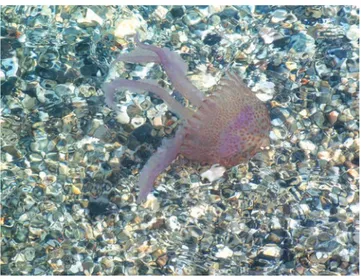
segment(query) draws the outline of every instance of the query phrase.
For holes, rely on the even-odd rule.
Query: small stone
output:
[[[143,25],[145,25],[145,22],[143,18],[142,18],[138,15],[139,16],[134,16],[126,19],[122,19],[117,23],[115,28],[114,35],[117,40],[121,40],[125,38],[124,37],[128,36],[135,35],[138,29]]]
[[[277,23],[285,20],[288,14],[289,13],[285,10],[283,9],[279,9],[275,11],[272,14],[271,22],[273,23]]]
[[[168,256],[165,254],[157,258],[156,263],[160,266],[162,267],[165,266],[168,260]]]
[[[276,118],[272,120],[271,123],[272,125],[277,127],[285,125],[282,123],[284,123],[280,118]]]
[[[260,250],[260,254],[265,257],[274,258],[279,258],[281,257],[281,253],[282,249],[276,245],[272,244],[267,244],[267,245],[261,248]]]
[[[325,119],[324,120],[324,116],[323,113],[318,111],[318,112],[315,113],[310,117],[313,121],[318,127],[322,127]]]
[[[338,119],[339,121],[343,122],[347,122],[353,120],[354,120],[354,118],[353,114],[349,108],[348,108],[344,110],[343,110],[341,114]]]
[[[360,232],[356,231],[354,232],[352,237],[354,242],[357,244],[359,244],[360,236],[359,237],[359,233]]]
[[[318,159],[328,161],[332,160],[331,159],[331,155],[329,151],[319,151],[317,155]]]
[[[189,26],[195,25],[196,24],[200,22],[202,18],[198,12],[194,10],[189,10],[185,16],[183,18],[184,23]]]
[[[137,116],[133,118],[132,117],[131,124],[133,127],[135,129],[143,125],[146,121],[146,119],[145,118],[140,116]]]
[[[202,72],[189,76],[189,78],[194,85],[198,88],[203,91],[206,91],[213,86],[217,84],[217,80],[212,75],[202,71]]]
[[[95,266],[93,262],[91,261],[87,261],[83,262],[84,275],[89,276],[91,276],[94,269],[94,265]]]
[[[304,118],[308,118],[309,114],[309,113],[307,109],[302,109],[304,110],[301,110],[298,114]]]
[[[5,74],[1,69],[0,71],[0,81],[4,81],[5,79]]]
[[[212,183],[213,181],[217,180],[222,177],[224,173],[226,170],[223,166],[215,165],[213,165],[210,169],[202,173],[201,176],[202,180],[206,179],[210,182]]]
[[[155,117],[154,117],[153,121],[153,125],[155,128],[159,128],[163,126],[162,117],[163,116],[159,115]]]
[[[286,138],[287,136],[287,132],[281,127],[275,127],[271,130],[270,134],[270,138],[273,140],[281,140]]]
[[[347,32],[346,31],[346,36],[349,40],[353,41],[357,41],[358,40],[360,35],[359,26],[357,25],[351,25]]]
[[[144,207],[147,208],[148,208],[154,211],[158,211],[160,207],[160,204],[158,199],[152,194],[148,194],[146,202],[144,203]]]
[[[317,146],[312,142],[309,140],[303,140],[299,142],[299,144],[300,148],[304,150],[307,153],[313,153],[317,150]]]
[[[81,194],[81,190],[77,187],[74,185],[72,185],[72,193],[76,195],[80,195]]]
[[[328,115],[328,117],[327,117],[331,125],[332,125],[337,121],[339,113],[336,111],[331,111]]]
[[[272,99],[274,94],[275,94],[275,85],[273,82],[263,81],[258,83],[257,83],[255,87],[251,89],[253,90],[251,91],[255,91],[257,92],[256,95],[261,101],[266,102]]]
[[[128,124],[130,122],[130,118],[128,114],[127,113],[127,106],[121,106],[118,111],[116,117],[117,122],[121,123],[122,124]]]
[[[220,42],[222,38],[220,35],[216,34],[207,34],[203,41],[206,44],[210,46],[212,46]]]
[[[335,162],[336,165],[340,165],[344,163],[346,160],[346,158],[342,150],[341,149],[338,149],[334,150],[332,158],[333,162]]]
[[[212,15],[210,18],[209,23],[213,26],[218,26],[220,24],[221,20],[221,18],[217,15]]]
[[[163,6],[158,6],[156,10],[155,10],[153,14],[157,17],[158,20],[165,20],[166,16],[168,12],[168,9]]]
[[[169,227],[170,227],[172,231],[177,231],[181,229],[181,226],[179,222],[178,223],[178,218],[176,216],[172,216],[168,219],[170,220],[167,222]]]
[[[32,262],[35,257],[35,249],[30,247],[28,249],[27,247],[24,251],[24,255],[26,260]]]
[[[171,10],[170,11],[171,15],[175,18],[181,18],[184,14],[184,10],[183,6],[173,6]]]
[[[359,174],[359,172],[355,169],[351,169],[347,170],[348,175],[349,175],[353,178],[355,179],[358,178]]]
[[[214,255],[218,258],[222,258],[224,259],[232,257],[234,252],[228,247],[226,246],[218,250],[216,254]]]
[[[285,64],[288,70],[289,69],[291,71],[297,69],[297,63],[296,63],[292,61],[287,61]]]
[[[117,157],[115,157],[109,160],[109,165],[114,169],[119,167],[120,165],[120,159]]]
[[[199,205],[200,206],[195,206],[190,209],[190,216],[196,219],[197,219],[205,214],[206,210],[205,206]]]
[[[331,73],[331,69],[326,66],[327,65],[322,62],[323,61],[318,61],[316,62],[315,63],[315,68],[317,73],[320,77],[324,77],[329,75]]]
[[[14,55],[14,57],[3,59],[2,59],[1,63],[2,67],[5,72],[6,79],[7,78],[12,77],[16,77],[19,67],[18,60]]]
[[[306,269],[301,265],[299,265],[298,267],[297,265],[296,271],[298,274],[303,275]]]
[[[270,44],[279,39],[282,39],[282,35],[278,34],[274,28],[264,27],[262,28],[261,28],[259,32],[259,36],[263,39],[265,44]]]
[[[77,272],[82,272],[83,270],[82,264],[79,260],[79,262],[76,262],[74,265],[70,266],[69,271],[74,274],[79,273]]]
[[[347,148],[349,148],[353,145],[354,141],[354,139],[352,138],[347,138],[344,143],[343,145]]]
[[[33,98],[28,95],[26,95],[24,99],[23,98],[22,103],[25,109],[30,110],[36,105],[36,98]]]
[[[80,26],[89,27],[93,27],[97,25],[103,25],[103,19],[95,13],[92,9],[88,8],[87,8],[85,17],[77,20]]]

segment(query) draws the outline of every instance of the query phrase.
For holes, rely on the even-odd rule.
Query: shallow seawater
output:
[[[359,8],[350,6],[1,6],[1,113],[0,117],[1,131],[1,275],[359,275]],[[179,53],[188,65],[188,78],[203,92],[211,92],[228,67],[239,75],[268,108],[271,120],[270,146],[256,155],[248,162],[225,170],[224,174],[215,178],[207,171],[212,168],[179,158],[157,178],[154,190],[145,203],[137,204],[139,171],[159,146],[164,137],[172,137],[180,121],[167,107],[164,102],[151,93],[140,94],[129,90],[119,91],[114,99],[120,111],[115,111],[106,105],[101,87],[106,80],[118,77],[133,79],[152,79],[172,93],[173,88],[161,66],[153,64],[112,63],[119,54],[134,49],[134,36],[137,30],[145,43],[168,48]],[[172,94],[183,105],[189,104],[177,91]]]

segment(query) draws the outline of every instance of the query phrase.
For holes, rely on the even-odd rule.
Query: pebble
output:
[[[212,26],[216,26],[220,24],[221,20],[221,18],[217,15],[212,15],[209,20],[209,22]]]
[[[281,253],[282,249],[276,245],[272,244],[267,244],[261,248],[260,249],[258,252],[258,254],[263,256],[266,257],[274,259],[279,258],[281,257]]]
[[[262,274],[285,275],[351,275],[358,274],[359,210],[358,190],[359,122],[357,94],[359,90],[358,26],[359,12],[354,6],[293,7],[261,6],[58,6],[21,7],[6,5],[2,10],[1,49],[2,58],[0,74],[2,97],[1,126],[2,170],[2,247],[1,266],[3,275],[239,275]],[[118,63],[109,67],[119,53],[125,53],[135,48],[134,37],[137,31],[144,43],[168,48],[179,53],[187,65],[187,78],[206,95],[210,94],[226,70],[230,69],[244,78],[251,89],[269,107],[272,128],[270,146],[250,160],[227,170],[221,166],[203,166],[189,162],[180,156],[159,180],[159,184],[142,205],[136,204],[138,172],[166,135],[171,137],[181,120],[175,117],[164,102],[152,95],[123,91],[118,93],[114,107],[106,106],[100,85],[108,78],[155,79],[185,106],[189,103],[177,92],[160,65],[149,63],[145,65]]]
[[[28,249],[27,247],[24,251],[24,256],[26,260],[31,262],[32,261],[34,260],[35,256],[35,249],[30,247]]]
[[[116,120],[121,124],[128,124],[130,122],[130,118],[127,112],[127,106],[120,106],[118,112],[117,110]]]
[[[182,6],[173,6],[171,10],[170,9],[170,13],[171,13],[173,17],[178,18],[182,17],[184,14],[184,7]]]
[[[350,148],[353,144],[354,143],[354,139],[352,138],[347,138],[344,142],[344,144],[343,144],[346,148]]]
[[[331,153],[328,151],[322,151],[318,152],[318,153],[317,157],[322,160],[329,161],[331,160]]]
[[[214,34],[207,34],[203,41],[206,45],[212,46],[220,42],[222,38],[220,35]]]
[[[5,73],[6,78],[12,77],[16,77],[19,69],[18,60],[16,57],[10,57],[12,58],[8,58],[2,59],[1,64]]]
[[[263,39],[265,44],[271,44],[275,39],[276,31],[272,28],[266,27],[262,27],[259,32],[260,37]]]
[[[5,74],[3,70],[0,70],[0,81],[5,81],[6,77],[5,78]]]
[[[328,119],[331,125],[334,125],[336,122],[338,118],[339,114],[337,111],[331,111],[328,115]]]
[[[153,125],[155,128],[159,128],[163,126],[162,116],[160,115],[159,115],[153,118]]]
[[[171,216],[168,220],[168,225],[172,231],[179,231],[181,228],[181,226],[179,222],[178,223],[178,219],[177,216]]]
[[[211,183],[217,180],[222,177],[224,173],[227,170],[222,166],[216,165],[212,165],[210,169],[202,173],[201,172],[201,176],[202,180],[206,179]]]
[[[188,10],[184,17],[183,18],[184,23],[189,26],[195,25],[199,23],[202,19],[201,15],[198,12],[194,10]]]
[[[78,22],[80,26],[91,27],[98,25],[102,26],[104,21],[103,20],[102,18],[95,13],[92,9],[88,8],[87,8],[85,13],[85,17],[81,19],[78,19]]]
[[[346,37],[350,40],[352,41],[356,41],[358,40],[360,36],[360,32],[359,27],[358,25],[351,25],[347,31],[346,33]]]
[[[77,187],[74,185],[72,185],[71,189],[73,194],[76,195],[80,195],[81,194],[81,190]]]
[[[139,15],[134,15],[134,16],[127,18],[122,19],[117,22],[115,27],[114,34],[115,38],[121,42],[121,40],[125,38],[127,36],[135,35],[137,30],[142,27],[146,26],[146,23],[143,18]]]
[[[158,6],[156,10],[154,11],[154,15],[156,16],[158,20],[165,20],[165,18],[168,12],[168,9],[162,6]]]
[[[217,258],[221,258],[226,259],[232,257],[234,253],[230,248],[226,246],[222,247],[224,245],[221,245],[221,249],[220,247],[215,255]]]
[[[190,216],[193,218],[197,219],[204,215],[206,210],[206,207],[201,205],[200,206],[196,206],[191,208],[190,211]]]
[[[148,194],[146,202],[144,203],[144,207],[149,209],[153,211],[158,211],[160,207],[160,204],[158,199],[153,195],[152,194]]]
[[[261,101],[266,102],[272,99],[275,92],[275,85],[273,82],[269,82],[265,81],[263,82],[257,83],[255,87],[251,90],[256,91],[257,91],[256,95]]]
[[[271,22],[274,23],[278,23],[285,20],[288,14],[288,13],[286,10],[282,9],[278,9],[276,10],[272,13],[272,15]]]
[[[304,150],[307,154],[311,153],[313,154],[317,149],[317,147],[312,141],[308,140],[303,140],[299,142],[299,144],[300,148]]]
[[[141,116],[137,116],[133,118],[132,117],[130,124],[131,122],[131,124],[133,128],[134,129],[135,129],[143,125],[146,121],[147,120],[143,117]]]
[[[189,78],[192,83],[198,88],[203,91],[206,91],[217,84],[217,79],[213,76],[212,75],[202,71],[202,72],[195,74],[191,75]]]

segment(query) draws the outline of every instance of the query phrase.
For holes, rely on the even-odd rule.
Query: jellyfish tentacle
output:
[[[184,137],[184,129],[181,127],[176,133],[175,138],[167,138],[163,139],[162,144],[158,149],[149,159],[143,168],[140,173],[138,186],[139,184],[140,191],[139,195],[137,199],[137,203],[141,203],[153,189],[153,185],[156,179],[161,172],[163,172],[166,167],[169,166],[179,153],[181,144],[182,144]]]
[[[114,94],[116,90],[121,88],[130,89],[135,91],[139,93],[146,91],[151,92],[155,94],[160,98],[165,101],[165,103],[169,106],[170,110],[174,111],[177,115],[183,118],[187,118],[191,116],[191,111],[183,106],[174,99],[166,90],[150,81],[145,80],[139,81],[130,80],[118,78],[110,82],[104,84],[102,88],[105,93],[105,98],[107,105],[113,108],[115,107],[114,100]]]

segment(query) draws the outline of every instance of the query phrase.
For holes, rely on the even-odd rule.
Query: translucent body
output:
[[[153,62],[161,64],[165,70],[175,89],[197,107],[195,111],[183,106],[170,96],[166,90],[157,85],[152,81],[137,81],[122,79],[117,79],[103,85],[108,106],[114,107],[113,100],[113,95],[118,88],[127,88],[138,91],[149,91],[161,98],[168,104],[169,108],[183,118],[183,124],[178,130],[174,138],[164,139],[161,147],[152,156],[141,171],[139,181],[140,193],[137,201],[142,202],[151,191],[155,180],[160,173],[180,154],[192,160],[205,164],[213,164],[217,163],[228,167],[236,165],[243,161],[248,160],[262,148],[269,144],[270,119],[266,106],[249,90],[237,76],[230,72],[221,80],[215,92],[211,96],[206,96],[191,83],[186,76],[187,65],[178,54],[167,49],[143,44],[136,38],[137,48],[131,52],[120,56],[117,60],[134,63],[146,63]]]

